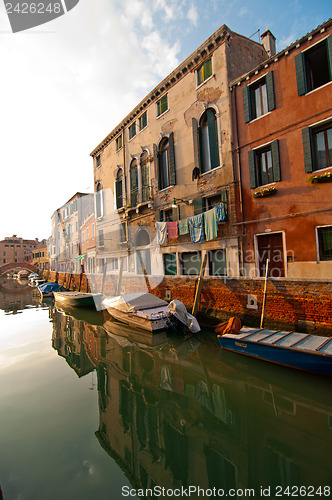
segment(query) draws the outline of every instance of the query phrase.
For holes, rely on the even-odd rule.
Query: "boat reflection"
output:
[[[125,473],[135,489],[153,488],[157,485],[167,488],[198,486],[202,488],[255,488],[257,497],[261,488],[296,485],[330,485],[332,477],[330,454],[332,442],[332,396],[328,380],[321,377],[285,369],[225,352],[221,353],[215,336],[208,333],[186,339],[164,335],[144,338],[139,333],[109,321],[101,326],[87,323],[53,310],[53,345],[80,377],[96,369],[100,420],[96,436],[101,446],[117,463]]]

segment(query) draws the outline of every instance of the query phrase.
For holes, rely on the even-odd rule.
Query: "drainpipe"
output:
[[[125,129],[126,128],[122,127],[122,138],[123,158],[123,172],[125,197],[125,201],[126,205],[128,201],[127,190],[127,185],[126,164],[126,152],[125,133]],[[128,251],[129,249],[129,243],[128,228],[128,224],[126,206],[125,209],[125,233],[127,248]]]
[[[242,191],[241,168],[241,160],[239,142],[238,116],[237,111],[237,106],[236,87],[234,87],[232,94],[234,95],[234,99],[232,99],[233,104],[235,111],[235,133],[236,143],[237,167],[237,176],[234,166],[234,177],[237,177],[238,182],[239,186],[239,196],[241,219],[242,224],[241,231],[240,251],[241,253],[241,266],[240,273],[243,277],[244,273],[243,258],[243,244],[244,226],[243,221],[244,223],[243,200]]]

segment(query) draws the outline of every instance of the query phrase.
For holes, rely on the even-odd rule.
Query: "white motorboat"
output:
[[[132,327],[137,327],[148,331],[152,333],[158,332],[174,327],[177,319],[193,333],[199,332],[200,328],[196,319],[186,311],[185,307],[179,300],[174,300],[169,304],[165,301],[154,295],[149,293],[132,293],[113,297],[106,298],[102,301],[102,305],[112,317],[119,321]]]

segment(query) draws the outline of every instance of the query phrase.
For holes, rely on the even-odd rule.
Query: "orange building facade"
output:
[[[241,274],[246,277],[261,277],[265,275],[267,257],[269,261],[268,276],[277,277],[312,279],[332,279],[332,205],[331,201],[332,161],[332,21],[329,20],[279,53],[274,53],[274,37],[270,32],[263,34],[271,41],[271,58],[233,82],[230,87],[233,107],[234,167],[239,187],[237,208],[239,233],[242,237],[242,251],[240,257]]]

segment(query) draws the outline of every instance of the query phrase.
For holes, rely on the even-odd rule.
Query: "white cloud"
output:
[[[187,13],[187,17],[194,26],[197,26],[198,17],[198,13],[196,8],[192,3]]]

